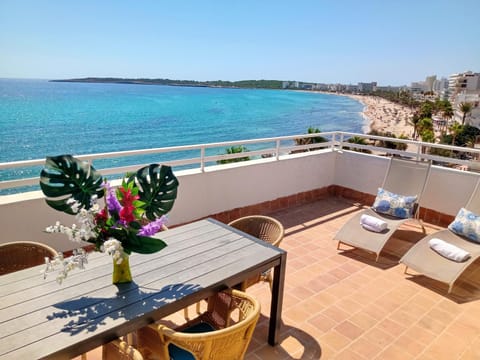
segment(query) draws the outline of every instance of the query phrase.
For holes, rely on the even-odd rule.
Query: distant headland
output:
[[[216,81],[205,81],[183,80],[159,79],[151,79],[141,78],[137,79],[129,78],[92,77],[91,77],[84,78],[67,79],[55,80],[49,80],[53,82],[73,82],[96,83],[108,83],[129,84],[152,85],[184,86],[197,87],[216,87],[239,88],[243,88],[282,89],[284,86],[284,82],[279,80],[252,80],[230,81],[224,81],[220,80]]]

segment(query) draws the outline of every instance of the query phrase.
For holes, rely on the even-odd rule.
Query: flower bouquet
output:
[[[157,252],[165,247],[166,243],[159,239],[151,237],[162,229],[166,221],[166,215],[172,208],[177,195],[178,181],[170,167],[153,164],[143,167],[133,174],[127,175],[117,189],[113,188],[90,163],[83,162],[68,154],[54,157],[48,157],[40,176],[40,185],[49,206],[55,209],[75,216],[78,223],[68,227],[57,222],[55,225],[47,227],[46,231],[52,233],[64,233],[73,241],[79,242],[84,241],[95,244],[95,249],[112,255],[114,262],[113,283],[132,281],[128,255],[134,252],[145,254]],[[83,268],[87,260],[87,253],[82,249],[76,249],[71,257],[64,259],[61,253],[51,261],[47,260],[45,273],[53,271],[58,264],[62,266],[56,280],[60,282],[67,276],[69,271],[75,268]],[[104,198],[104,205],[99,204],[100,198]]]

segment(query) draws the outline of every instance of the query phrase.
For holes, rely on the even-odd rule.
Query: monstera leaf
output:
[[[168,245],[162,240],[157,238],[142,236],[136,234],[135,230],[128,228],[119,228],[117,229],[113,228],[109,230],[109,235],[120,241],[125,252],[125,253],[130,254],[134,252],[142,254],[149,254],[154,253],[162,249]]]
[[[152,221],[161,216],[169,212],[173,206],[177,195],[178,180],[174,175],[170,166],[164,166],[157,164],[151,164],[138,170],[135,174],[130,177],[129,181],[134,180],[139,189],[138,195],[140,196],[140,200],[145,203],[144,207],[145,211],[145,216]]]
[[[102,186],[102,176],[89,163],[81,161],[69,155],[60,155],[62,156],[47,157],[45,165],[40,174],[40,183],[41,189],[47,198],[46,201],[48,205],[57,210],[70,214],[74,214],[68,201],[73,199],[80,203],[85,209],[89,209],[91,205],[91,199],[93,195],[97,195],[100,199],[104,194]]]

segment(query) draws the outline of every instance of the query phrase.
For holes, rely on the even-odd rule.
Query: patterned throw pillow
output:
[[[379,213],[387,214],[395,217],[402,218],[408,218],[412,217],[414,209],[415,204],[417,200],[417,196],[409,196],[399,195],[388,191],[379,187],[375,201],[372,207],[373,210]]]
[[[465,208],[461,208],[453,222],[448,226],[448,229],[457,234],[465,237],[473,241],[480,243],[480,215],[475,214]]]

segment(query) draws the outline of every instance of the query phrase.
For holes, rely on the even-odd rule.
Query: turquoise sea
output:
[[[0,79],[0,122],[1,140],[0,162],[45,158],[47,156],[63,154],[85,154],[204,143],[303,134],[310,125],[324,131],[341,130],[361,133],[365,121],[360,113],[363,107],[360,103],[348,97],[295,91],[215,88],[119,84],[51,82],[43,80]],[[19,170],[14,173],[0,173],[0,180],[28,175]]]

